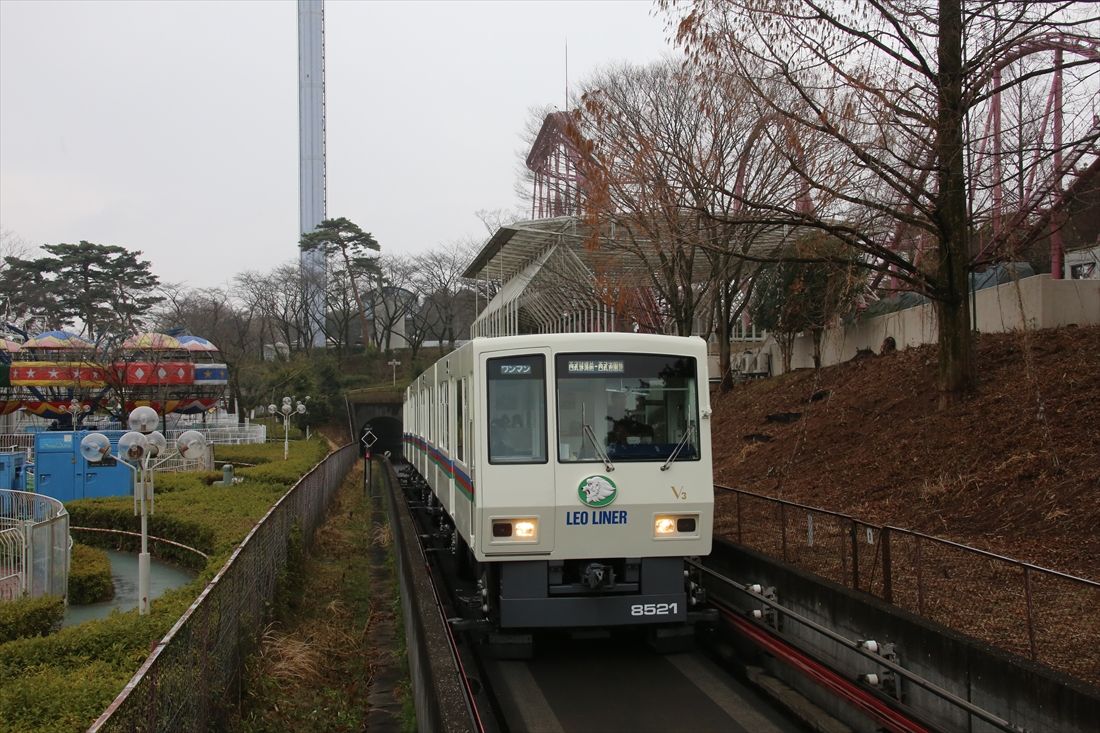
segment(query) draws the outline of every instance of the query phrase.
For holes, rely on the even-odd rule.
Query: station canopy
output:
[[[644,290],[652,287],[654,265],[660,245],[638,237],[623,236],[624,230],[611,227],[596,238],[591,227],[574,215],[554,218],[518,221],[498,228],[464,272],[463,277],[497,285],[496,293],[472,325],[472,336],[503,335],[543,332],[621,330],[618,315],[608,304],[607,288]],[[784,228],[758,237],[745,251],[755,257],[768,257],[790,240],[790,229]],[[713,260],[700,250],[694,258],[693,280],[704,283],[713,273]]]

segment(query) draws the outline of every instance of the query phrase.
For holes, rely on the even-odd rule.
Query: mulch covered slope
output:
[[[941,411],[935,381],[937,352],[934,346],[863,358],[820,370],[802,370],[775,378],[738,385],[731,393],[713,395],[715,476],[718,483],[858,516],[863,520],[918,530],[1076,575],[1100,580],[1100,327],[1071,327],[1027,333],[981,335],[978,339],[979,391],[970,399]],[[778,413],[802,413],[786,424],[767,418]],[[717,512],[730,511],[732,503],[719,501]]]

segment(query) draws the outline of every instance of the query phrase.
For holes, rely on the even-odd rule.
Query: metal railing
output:
[[[208,442],[215,444],[257,444],[267,442],[267,426],[263,424],[251,423],[245,425],[219,424],[171,427],[164,435],[170,442],[181,433],[187,430],[197,430],[207,436]],[[0,433],[0,449],[18,448],[33,451],[36,433],[29,432],[25,433]],[[106,430],[125,429],[124,426],[114,425],[88,427],[91,430]]]
[[[0,489],[0,601],[47,595],[66,596],[70,560],[69,515],[61,502],[55,499],[26,492]]]
[[[244,661],[269,618],[280,576],[286,566],[292,539],[300,533],[301,542],[307,545],[324,518],[331,499],[358,457],[354,445],[350,444],[334,452],[300,479],[258,522],[203,591],[155,648],[120,694],[88,730],[93,731],[168,731],[221,729],[227,709],[238,705]]]
[[[195,429],[203,433],[211,445],[261,444],[267,442],[267,425],[250,423],[246,425],[237,425],[229,424],[172,428],[164,435],[171,445],[184,430]],[[24,450],[28,455],[28,460],[33,463],[35,433],[0,433],[0,451]],[[159,470],[172,471],[209,470],[213,469],[213,458],[209,454],[206,458],[190,461],[172,459],[158,466]],[[118,429],[117,425],[108,429]]]
[[[852,516],[718,485],[718,503],[733,502],[732,511],[717,511],[716,535],[806,569],[839,584],[877,596],[894,605],[971,636],[1095,684],[1100,683],[1100,613],[1100,583],[911,530],[865,522]]]

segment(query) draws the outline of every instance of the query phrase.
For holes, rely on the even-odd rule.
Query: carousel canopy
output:
[[[183,347],[189,351],[199,352],[204,351],[218,351],[218,348],[210,341],[201,337],[195,336],[187,335],[178,337],[178,341]]]
[[[94,344],[72,333],[65,331],[55,330],[41,333],[22,344],[22,349],[40,348],[45,349],[94,349]]]
[[[168,335],[160,333],[147,332],[138,334],[128,338],[122,343],[122,348],[127,349],[166,350],[179,350],[185,348],[177,338]]]

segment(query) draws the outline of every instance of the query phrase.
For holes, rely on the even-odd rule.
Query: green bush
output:
[[[214,453],[215,464],[219,465],[224,462],[239,463],[246,463],[257,465],[278,461],[283,462],[283,445],[281,441],[261,444],[229,445],[216,445]],[[312,439],[308,441],[302,441],[292,440],[289,447],[291,457],[308,456],[313,458],[313,465],[327,454],[328,450],[324,442],[318,439]]]
[[[211,488],[202,483],[201,488],[185,491],[179,491],[155,497],[155,512],[149,516],[149,536],[169,539],[194,548],[208,555],[212,554],[218,548],[217,529],[187,516],[181,516],[164,510],[164,506],[173,504],[169,497],[196,497],[195,492]],[[70,502],[66,507],[70,514],[70,524],[75,527],[91,527],[140,533],[140,517],[134,515],[132,499],[128,497],[108,497]],[[73,530],[83,543],[93,546],[138,553],[140,546],[140,538],[126,535],[102,533],[82,533],[78,530]],[[197,571],[207,563],[200,555],[170,545],[153,542],[150,549],[157,557]]]
[[[207,486],[213,481],[222,479],[220,471],[170,472],[159,472],[155,473],[154,484],[155,493],[159,494],[168,492],[198,488],[202,486]]]
[[[57,596],[44,596],[35,598],[26,598],[0,603],[0,644],[23,638],[43,636],[59,628],[64,614],[64,598]],[[0,675],[0,679],[4,679],[4,675]]]
[[[162,638],[259,519],[308,470],[329,452],[325,442],[311,440],[292,444],[290,461],[282,461],[282,444],[215,447],[221,460],[234,460],[225,454],[250,457],[238,460],[259,464],[242,484],[229,487],[206,484],[209,472],[186,474],[157,473],[155,511],[149,518],[149,533],[194,547],[211,556],[208,562],[193,553],[163,544],[151,543],[152,553],[199,571],[197,579],[162,596],[151,603],[151,614],[140,617],[135,610],[63,629],[46,637],[16,639],[0,645],[0,728],[24,731],[84,730],[129,680],[156,640]],[[134,516],[131,496],[81,500],[67,503],[71,525],[139,532],[141,518]],[[83,543],[135,550],[141,539],[89,531],[80,537]],[[2,611],[15,604],[0,604]]]
[[[103,619],[65,628],[48,636],[15,640],[0,646],[0,715],[4,730],[31,731],[78,731],[86,729],[118,693],[147,656],[152,645],[167,632],[200,590],[205,580],[198,580],[164,594],[154,602],[148,616],[138,616],[136,612],[114,613]]]
[[[109,600],[114,596],[114,589],[111,576],[111,566],[107,554],[103,550],[82,544],[74,544],[71,551],[68,585],[68,599],[70,604],[79,605],[94,603]]]

